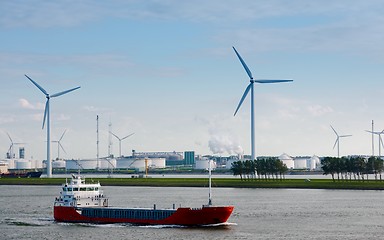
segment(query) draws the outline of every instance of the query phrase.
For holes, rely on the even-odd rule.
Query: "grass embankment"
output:
[[[313,179],[310,181],[306,181],[303,179],[289,179],[280,181],[278,180],[253,180],[241,181],[240,179],[228,178],[212,178],[212,187],[246,188],[289,188],[312,189],[345,189],[368,190],[384,190],[384,181],[377,181],[373,180],[365,181],[339,181],[334,182],[330,179]],[[207,187],[208,183],[207,178],[87,178],[87,182],[100,182],[102,186],[143,186],[166,187]],[[65,178],[4,178],[0,179],[0,185],[60,185],[65,182]]]

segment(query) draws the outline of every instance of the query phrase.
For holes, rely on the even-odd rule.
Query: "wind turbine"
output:
[[[235,116],[241,106],[249,91],[251,90],[251,142],[251,157],[253,161],[255,158],[255,142],[254,111],[254,83],[259,83],[263,84],[272,83],[291,82],[293,81],[292,79],[284,80],[267,80],[263,79],[257,80],[254,79],[251,72],[246,64],[240,55],[235,48],[234,46],[233,49],[235,52],[250,79],[250,82],[245,91],[242,97],[234,114],[234,116]]]
[[[384,134],[384,130],[380,131],[382,132],[378,132],[370,131],[366,130],[366,132],[380,136],[379,137],[379,147],[378,145],[379,153],[379,157],[381,160],[381,147],[383,147],[384,149],[384,143],[383,143],[381,135]]]
[[[120,138],[116,135],[110,131],[111,134],[116,137],[119,141],[119,154],[120,158],[122,156],[121,153],[121,142],[125,139],[133,135],[134,133],[128,135],[122,138]]]
[[[332,130],[333,130],[337,137],[334,145],[333,148],[334,149],[337,143],[338,157],[339,159],[339,146],[340,138],[353,136],[351,135],[338,135],[338,134],[332,126],[331,125]]]
[[[12,160],[15,156],[14,155],[14,145],[18,145],[23,144],[25,143],[14,143],[9,133],[7,131],[6,133],[11,143],[11,144],[8,150],[10,160],[11,158]]]
[[[51,141],[50,140],[50,107],[49,102],[50,104],[50,99],[56,97],[60,96],[80,88],[80,86],[64,91],[50,95],[46,90],[29,77],[25,75],[46,97],[46,102],[44,114],[42,129],[44,128],[45,124],[46,121],[47,123],[47,173],[47,177],[51,178],[52,176],[52,169],[51,160],[50,145]]]
[[[58,147],[58,155],[57,159],[60,160],[60,147],[64,152],[65,154],[66,152],[61,143],[61,141],[63,138],[67,130],[65,130],[61,136],[59,140],[55,141],[51,141],[54,143],[57,143],[58,144],[57,149]]]

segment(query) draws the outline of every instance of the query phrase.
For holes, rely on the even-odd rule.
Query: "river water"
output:
[[[0,239],[200,239],[339,239],[384,239],[384,191],[378,191],[287,189],[243,189],[223,188],[213,189],[213,203],[217,205],[234,205],[235,209],[227,226],[212,228],[189,228],[174,226],[135,226],[127,224],[111,224],[105,225],[56,223],[53,219],[53,201],[59,191],[59,186],[4,186],[0,187]],[[207,202],[208,191],[204,188],[120,187],[106,186],[103,193],[110,197],[110,205],[116,206],[139,207],[152,207],[156,203],[158,208],[171,208],[173,204],[184,206],[199,207]]]

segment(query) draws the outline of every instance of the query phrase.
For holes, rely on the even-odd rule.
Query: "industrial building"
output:
[[[184,165],[194,165],[195,163],[195,152],[193,151],[185,151],[184,154]]]
[[[13,149],[8,152],[7,152],[6,156],[7,158],[1,161],[3,165],[6,165],[8,170],[23,170],[40,169],[44,167],[43,165],[43,161],[39,160],[31,159],[25,159],[25,148],[23,147],[19,147],[18,155],[17,157],[15,153],[13,153]]]

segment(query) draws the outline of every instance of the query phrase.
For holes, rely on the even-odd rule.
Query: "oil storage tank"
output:
[[[96,169],[97,165],[97,160],[95,159],[85,159],[77,160],[73,159],[71,160],[66,160],[66,168],[67,170],[74,169]]]

